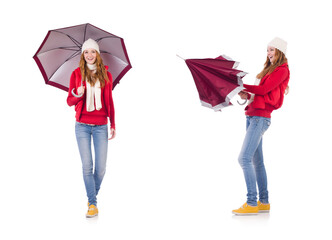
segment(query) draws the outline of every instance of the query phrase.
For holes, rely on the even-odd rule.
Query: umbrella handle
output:
[[[74,92],[75,88],[73,88],[71,92],[74,97],[79,98],[83,96],[83,93],[79,95],[75,94]],[[83,79],[81,79],[81,86],[83,86]]]
[[[237,99],[237,103],[240,105],[245,105],[247,103],[247,99],[242,103],[240,103]]]
[[[79,98],[83,96],[83,93],[79,95],[75,94],[74,92],[75,88],[73,88],[71,92],[74,97]]]

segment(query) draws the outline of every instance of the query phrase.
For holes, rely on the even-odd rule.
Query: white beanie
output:
[[[91,48],[94,49],[100,53],[99,47],[97,42],[94,40],[90,38],[84,42],[82,46],[82,53],[87,49]]]
[[[287,42],[280,38],[276,37],[268,44],[268,46],[276,48],[282,52],[286,55],[287,47]]]

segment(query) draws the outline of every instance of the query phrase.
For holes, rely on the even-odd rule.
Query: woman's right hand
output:
[[[77,90],[77,94],[79,95],[84,94],[85,87],[84,86],[80,86]]]

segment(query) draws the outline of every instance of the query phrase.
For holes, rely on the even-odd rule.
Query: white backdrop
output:
[[[37,239],[88,239],[95,237],[102,239],[219,239],[226,236],[230,239],[291,239],[295,237],[315,237],[327,240],[332,235],[328,229],[332,211],[329,205],[331,197],[331,147],[330,100],[329,91],[332,87],[330,72],[331,64],[331,19],[329,1],[318,0],[314,1],[266,1],[260,0],[206,1],[154,1],[148,0],[62,1],[21,0],[4,2],[1,18],[1,124],[2,128],[0,190],[2,236],[8,232],[6,239],[19,239],[30,237]],[[127,73],[113,92],[116,114],[117,137],[109,143],[108,167],[98,200],[99,218],[85,220],[86,200],[79,155],[74,132],[74,109],[66,105],[66,92],[45,84],[39,69],[32,58],[49,30],[89,23],[124,38],[133,68]],[[272,124],[264,137],[264,151],[270,191],[271,213],[252,217],[234,217],[230,211],[245,203],[246,195],[244,178],[237,159],[245,133],[245,119],[243,107],[236,104],[217,113],[207,108],[201,107],[193,79],[186,65],[176,54],[189,58],[216,57],[224,53],[240,63],[239,69],[250,73],[243,79],[245,83],[252,84],[256,75],[263,67],[266,56],[266,44],[277,35],[288,42],[288,57],[291,74],[289,95],[285,96],[284,107],[272,114]]]

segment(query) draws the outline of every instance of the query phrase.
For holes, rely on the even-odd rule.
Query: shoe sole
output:
[[[86,215],[86,218],[92,218],[98,216],[98,214],[94,214],[96,215]]]
[[[259,213],[269,213],[271,211],[269,210],[259,210]]]
[[[241,213],[231,212],[234,214],[239,216],[252,215],[258,215],[258,213]]]

